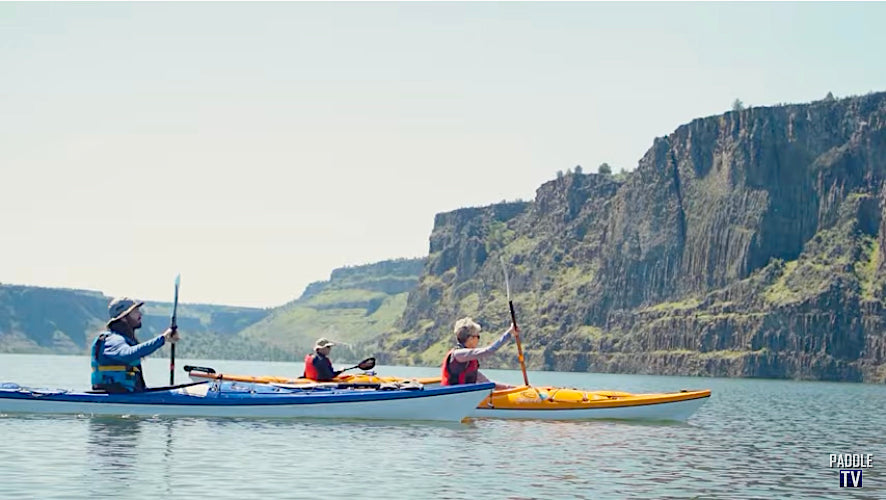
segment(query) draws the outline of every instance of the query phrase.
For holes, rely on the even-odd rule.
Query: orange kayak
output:
[[[216,373],[213,369],[201,367],[187,367],[190,378],[194,381],[218,380],[281,385],[296,385],[315,384],[319,381],[306,378],[295,378],[279,376],[258,376]],[[408,378],[389,376],[378,376],[373,373],[360,373],[358,374],[341,374],[335,377],[331,382],[345,384],[373,384],[410,382],[425,385],[431,385],[440,383],[440,377]]]

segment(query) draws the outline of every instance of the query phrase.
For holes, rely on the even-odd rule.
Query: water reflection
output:
[[[435,421],[377,420],[372,419],[322,418],[299,418],[204,417],[197,419],[182,419],[183,424],[205,426],[207,430],[215,432],[226,430],[255,431],[264,430],[284,430],[288,432],[295,432],[302,431],[315,435],[325,433],[339,434],[343,429],[356,429],[367,432],[373,432],[389,430],[402,431],[408,429],[435,429],[464,430],[473,426],[473,420],[467,419],[463,422]]]
[[[141,420],[134,418],[108,417],[91,417],[89,423],[89,430],[87,442],[88,456],[93,458],[93,471],[107,473],[117,476],[126,476],[135,465],[138,455],[138,443],[140,438],[142,424]]]
[[[170,418],[160,418],[98,416],[89,418],[86,448],[90,473],[95,477],[89,482],[93,496],[118,498],[122,496],[144,494],[147,488],[157,495],[168,497],[172,494],[172,479],[175,475],[176,449],[177,429],[177,420]],[[143,482],[146,475],[151,477],[150,485]]]
[[[175,455],[173,446],[174,444],[174,427],[177,422],[173,419],[159,419],[154,424],[161,426],[165,431],[163,435],[165,436],[164,445],[162,449],[162,463],[163,467],[162,482],[162,488],[164,492],[164,496],[168,498],[172,496],[172,478],[174,474]]]

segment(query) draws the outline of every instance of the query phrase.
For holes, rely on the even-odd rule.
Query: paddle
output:
[[[340,373],[357,368],[366,371],[370,370],[375,367],[376,361],[374,357],[370,357],[357,364],[357,365],[340,370]],[[207,374],[217,374],[216,370],[210,367],[205,367],[189,365],[184,365],[183,370],[189,373],[193,371],[203,372]]]
[[[525,386],[529,385],[524,359],[521,342],[519,334],[516,330],[517,325],[514,306],[511,297],[508,276],[503,256],[500,256],[500,261],[504,272],[508,302],[512,321],[515,328],[514,334],[518,350],[518,359],[520,363]]]
[[[172,312],[170,329],[174,332],[177,331],[177,309],[179,293],[180,279],[180,274],[177,274],[175,280],[174,303]],[[175,353],[176,347],[175,342],[171,345],[170,368],[170,386],[175,385],[174,380]]]
[[[362,369],[360,370],[367,371],[372,369],[375,367],[376,361],[374,357],[369,357],[356,365],[345,369],[339,370],[339,373],[343,373],[343,372],[357,368]]]
[[[293,384],[271,383],[272,386],[295,391],[304,391],[318,389],[367,389],[390,390],[398,389],[403,390],[423,390],[424,385],[418,381],[405,380],[401,382],[318,382],[306,384]]]

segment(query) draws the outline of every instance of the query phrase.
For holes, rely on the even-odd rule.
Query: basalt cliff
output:
[[[539,187],[534,200],[438,213],[430,239],[429,255],[417,286],[410,292],[402,318],[376,345],[381,363],[437,365],[452,344],[452,325],[457,318],[470,315],[486,326],[485,343],[507,327],[509,317],[502,260],[508,273],[528,369],[883,382],[886,377],[884,324],[886,219],[886,92],[838,100],[828,99],[807,104],[749,108],[695,120],[656,140],[634,170],[621,180],[610,175],[567,173]],[[509,344],[488,367],[517,368],[514,343]]]

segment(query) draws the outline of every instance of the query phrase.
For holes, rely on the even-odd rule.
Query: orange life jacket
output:
[[[303,377],[314,380],[318,380],[319,375],[315,366],[313,362],[316,354],[308,354],[305,358],[304,363],[305,367],[304,370]],[[329,368],[329,372],[335,374],[331,362],[328,357],[322,359],[328,364]]]
[[[313,354],[307,354],[304,360],[304,372],[303,377],[306,378],[316,380],[317,374],[316,369],[313,364]]]

